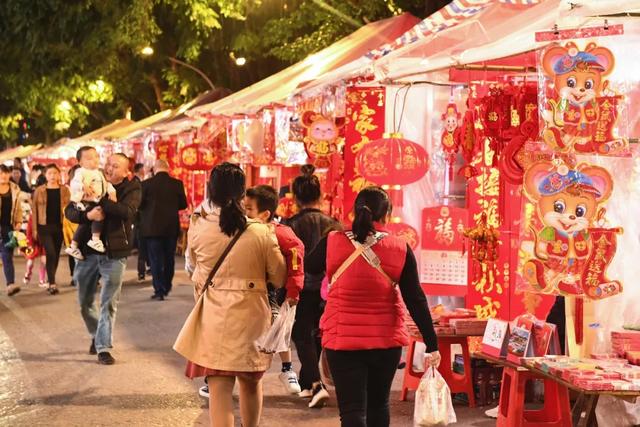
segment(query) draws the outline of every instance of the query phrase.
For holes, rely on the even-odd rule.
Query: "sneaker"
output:
[[[108,365],[113,365],[115,362],[115,360],[109,352],[100,352],[102,353],[98,353],[98,362],[99,364]]]
[[[50,285],[47,290],[50,295],[55,295],[59,293],[59,292],[56,285]]]
[[[81,252],[78,248],[69,247],[65,249],[65,253],[70,256],[79,260],[84,260],[84,258]]]
[[[310,398],[314,395],[313,394],[310,389],[305,389],[298,393],[298,397],[308,399],[306,398]]]
[[[141,283],[145,281],[145,275],[138,275],[138,280],[137,278],[138,283]]]
[[[499,406],[497,406],[484,412],[487,417],[496,419],[498,418],[499,410]]]
[[[328,392],[325,388],[321,383],[313,388],[312,393],[313,394],[311,400],[308,405],[309,408],[322,408],[326,403],[330,396]]]
[[[97,353],[95,345],[95,339],[92,339],[89,351],[90,356],[91,355],[96,355]]]
[[[48,282],[40,281],[38,286],[41,288],[47,289],[49,288],[49,284]]]
[[[20,292],[21,289],[19,285],[13,284],[9,284],[7,287],[7,291],[6,291],[8,296],[12,296]]]
[[[97,252],[103,253],[105,252],[105,248],[103,242],[100,240],[95,240],[91,239],[87,244],[88,247],[96,251]]]
[[[280,381],[284,387],[286,393],[291,394],[297,394],[301,393],[301,388],[298,382],[297,374],[292,370],[288,370],[280,373],[279,377]]]
[[[201,387],[198,392],[199,395],[204,398],[209,399],[209,392],[208,385],[204,385],[206,386]]]
[[[30,282],[30,278],[25,276],[23,279],[23,285],[28,286]]]

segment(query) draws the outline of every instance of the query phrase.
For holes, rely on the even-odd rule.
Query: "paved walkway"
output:
[[[207,403],[196,394],[200,383],[183,377],[184,360],[170,348],[193,303],[192,289],[185,274],[179,270],[174,291],[165,302],[150,301],[151,287],[149,282],[138,284],[135,280],[134,259],[130,259],[116,322],[113,354],[117,361],[113,366],[98,366],[95,356],[87,355],[90,342],[79,313],[75,288],[63,285],[59,295],[52,297],[33,283],[13,298],[7,298],[3,288],[0,298],[0,426],[208,426]],[[261,427],[289,426],[339,426],[335,399],[323,410],[309,410],[301,399],[283,394],[277,375],[278,362],[265,377],[265,405]],[[411,426],[413,402],[398,402],[398,392],[401,375],[397,375],[392,394],[392,426]],[[457,425],[487,427],[495,424],[482,416],[482,411],[456,406],[459,421]],[[59,274],[59,283],[68,283],[68,271],[63,258]],[[22,277],[24,266],[22,259],[16,258],[17,277]]]

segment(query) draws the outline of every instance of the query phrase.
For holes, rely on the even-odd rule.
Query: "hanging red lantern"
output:
[[[375,140],[365,145],[356,157],[356,170],[367,180],[379,185],[404,185],[415,182],[423,177],[429,169],[429,159],[426,151],[422,146],[403,138],[401,133],[386,134],[383,139]]]
[[[406,242],[412,250],[416,250],[419,246],[420,240],[418,232],[411,226],[402,222],[400,222],[400,218],[396,217],[386,225],[387,230],[393,235],[401,238],[406,241]]]

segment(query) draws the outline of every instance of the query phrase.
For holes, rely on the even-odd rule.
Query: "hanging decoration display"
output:
[[[630,156],[628,141],[623,135],[618,135],[617,129],[626,127],[621,121],[620,113],[624,106],[624,95],[616,92],[607,77],[615,70],[615,57],[610,49],[594,42],[579,43],[571,41],[561,44],[553,44],[539,54],[539,68],[541,76],[540,96],[539,97],[543,131],[541,136],[549,149],[560,152],[614,156]]]
[[[470,242],[470,255],[474,264],[473,273],[473,281],[479,281],[484,280],[492,282],[496,280],[497,274],[497,269],[496,265],[499,259],[498,254],[498,249],[500,233],[496,227],[488,224],[486,212],[482,212],[474,227],[470,228],[464,230],[463,234]]]
[[[604,204],[613,191],[613,181],[609,172],[602,167],[586,163],[576,165],[568,164],[561,160],[544,160],[532,164],[527,170],[524,177],[524,188],[526,197],[531,203],[531,208],[526,208],[524,237],[521,244],[522,264],[521,273],[524,285],[531,291],[548,294],[557,294],[586,297],[592,299],[606,298],[622,292],[622,283],[606,278],[606,269],[615,255],[616,249],[616,235],[622,231],[620,227],[606,228]]]
[[[183,146],[180,150],[180,156],[181,165],[184,169],[192,171],[198,170],[199,171],[209,171],[218,163],[212,149],[199,142],[201,141],[194,139],[193,143]]]
[[[360,190],[373,184],[363,177],[356,165],[356,158],[363,148],[372,141],[382,138],[384,132],[385,112],[385,89],[380,87],[347,87],[347,104],[346,109],[343,186],[344,197],[343,202],[345,209],[344,217],[345,221],[350,222],[349,216],[357,194]]]
[[[344,125],[343,119],[333,119],[312,111],[305,111],[301,116],[302,123],[305,128],[305,137],[303,139],[307,153],[312,162],[316,167],[325,168],[330,165],[329,159],[331,155],[337,152],[342,139],[339,132]]]
[[[468,108],[464,115],[462,126],[460,131],[459,148],[462,154],[465,164],[458,172],[468,180],[472,178],[478,174],[477,169],[471,164],[473,160],[477,145],[477,141],[475,125],[476,118],[474,113],[475,108],[467,104]]]
[[[461,134],[459,127],[459,123],[461,116],[455,103],[451,102],[447,105],[445,113],[443,113],[441,117],[443,122],[443,131],[441,137],[441,146],[445,156],[448,167],[448,177],[449,181],[453,181],[454,171],[454,166],[459,148],[460,146]]]

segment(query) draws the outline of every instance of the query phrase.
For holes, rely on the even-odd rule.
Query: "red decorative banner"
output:
[[[345,132],[344,163],[344,210],[350,214],[345,214],[345,220],[351,220],[351,212],[356,195],[362,188],[373,184],[361,176],[356,169],[356,156],[364,146],[373,140],[382,138],[384,133],[385,113],[385,89],[381,87],[368,88],[349,87],[347,91],[347,98]]]
[[[464,238],[462,233],[467,226],[468,218],[468,213],[466,209],[446,206],[440,206],[422,209],[422,250],[420,258],[420,266],[421,282],[429,287],[429,293],[439,295],[463,295],[467,294],[468,272],[468,256],[464,252]]]
[[[581,283],[584,291],[587,296],[593,299],[600,299],[615,295],[622,292],[622,285],[620,281],[615,280],[611,280],[606,277],[606,271],[612,259],[615,255],[617,246],[616,239],[616,234],[622,233],[622,228],[590,228],[589,231],[594,246],[592,252],[587,260]]]
[[[500,170],[488,166],[493,153],[486,150],[483,161],[476,159],[474,165],[480,174],[469,181],[467,196],[470,224],[477,223],[485,212],[487,216],[487,225],[497,228],[500,233],[497,260],[494,271],[489,274],[483,274],[475,281],[471,270],[466,301],[467,307],[475,310],[479,318],[496,318],[510,320],[527,311],[539,318],[545,318],[554,298],[516,290],[515,281],[518,263],[518,239],[521,217],[520,207],[522,202],[521,187],[500,181]]]

